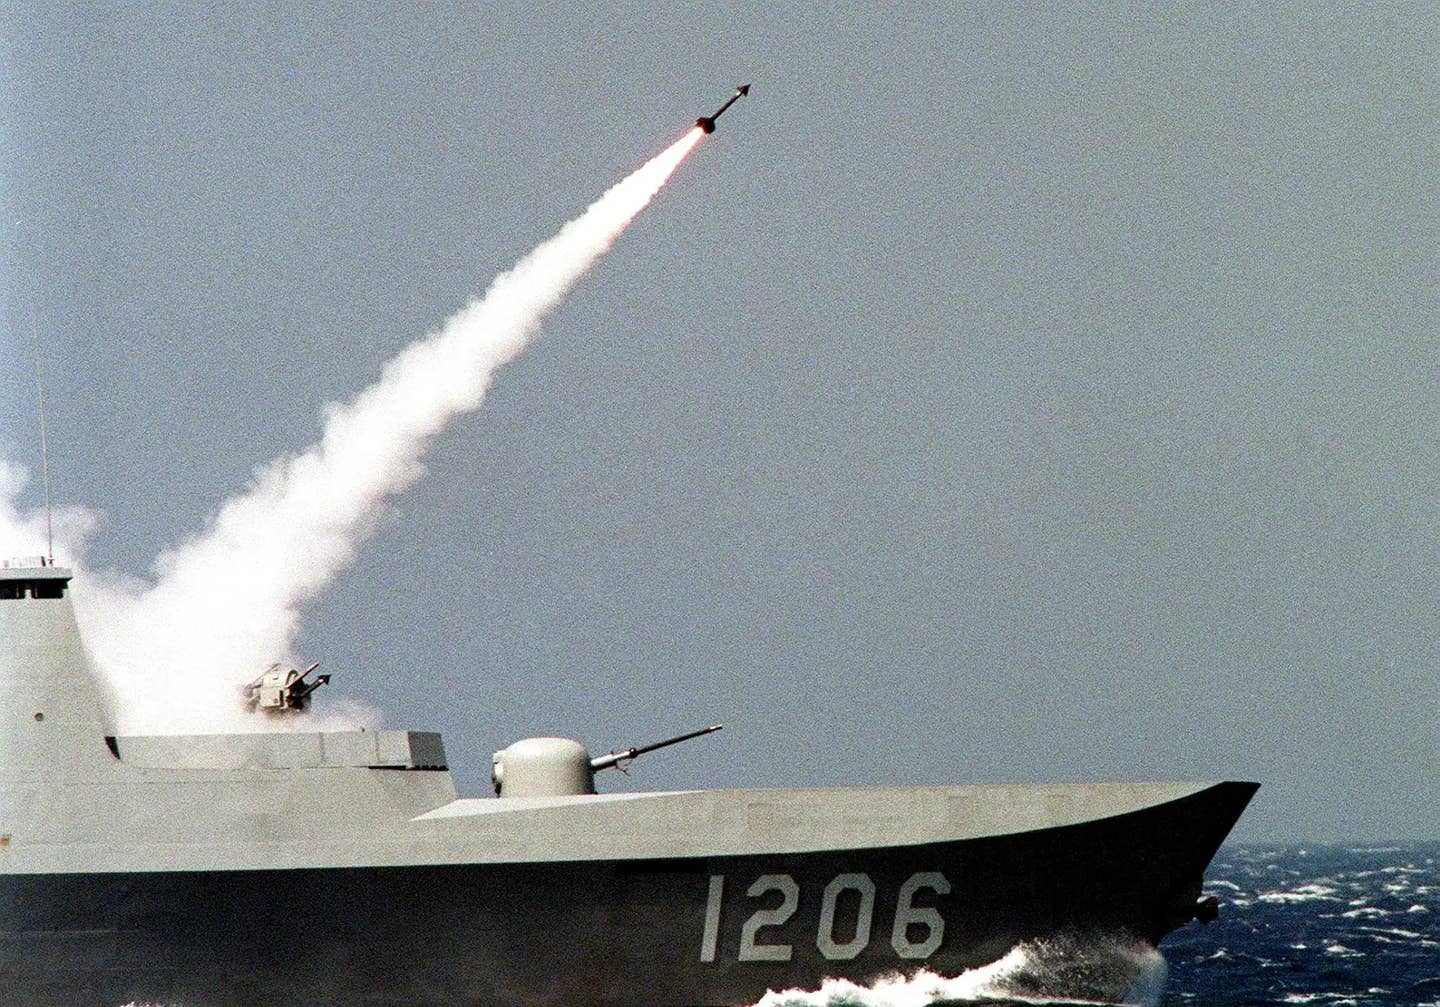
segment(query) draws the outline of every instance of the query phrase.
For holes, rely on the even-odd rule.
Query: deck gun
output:
[[[273,664],[261,676],[244,686],[242,690],[248,710],[274,715],[305,711],[309,707],[311,694],[321,686],[327,684],[332,676],[323,673],[308,682],[306,678],[320,666],[318,662],[310,665],[302,671],[286,670],[279,664]]]
[[[592,772],[614,767],[625,773],[631,761],[640,755],[716,732],[723,728],[723,723],[711,726],[647,745],[616,751],[590,759],[589,765]]]

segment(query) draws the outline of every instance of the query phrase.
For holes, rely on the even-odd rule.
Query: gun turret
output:
[[[647,745],[630,748],[593,758],[581,743],[571,739],[548,737],[523,739],[496,753],[492,758],[492,782],[496,796],[510,798],[577,796],[594,794],[594,776],[597,771],[613,767],[624,771],[631,760],[642,754],[721,730],[723,725],[713,726]]]
[[[292,669],[286,670],[279,664],[273,664],[259,677],[243,687],[247,709],[251,712],[261,711],[273,715],[302,712],[309,707],[311,693],[331,680],[330,674],[320,674],[308,682],[306,678],[320,666],[317,661],[301,671]]]
[[[712,726],[654,743],[618,751],[613,751],[608,754],[591,759],[589,764],[592,772],[614,767],[624,772],[632,760],[640,755],[719,731],[723,728],[723,723]]]

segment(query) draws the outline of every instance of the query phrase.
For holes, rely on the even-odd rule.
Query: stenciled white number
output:
[[[875,897],[875,885],[868,875],[863,873],[838,874],[826,887],[823,896],[817,938],[817,948],[827,960],[851,960],[858,956],[869,944]],[[852,890],[860,895],[852,940],[838,944],[834,938],[836,910],[840,894]]]
[[[914,907],[913,900],[919,890],[928,889],[942,896],[950,894],[952,886],[940,872],[920,872],[913,875],[901,886],[898,897],[891,943],[897,954],[903,959],[925,959],[934,953],[943,941],[944,919],[935,907]],[[909,939],[911,927],[924,926],[928,933],[924,941],[914,942]]]
[[[825,959],[835,961],[855,960],[870,944],[874,919],[877,886],[866,872],[837,874],[823,890],[815,947]],[[914,873],[899,887],[890,944],[899,957],[910,960],[926,960],[938,950],[944,940],[945,920],[936,906],[915,906],[914,899],[923,890],[942,897],[951,894],[951,884],[941,872],[931,871]],[[743,922],[737,957],[740,962],[791,962],[794,950],[790,943],[760,943],[758,939],[761,929],[782,926],[791,920],[799,909],[800,887],[790,874],[767,874],[759,876],[745,892],[750,899],[758,899],[777,892],[782,896],[778,906],[757,909]],[[710,875],[699,961],[712,964],[717,959],[726,876]],[[841,915],[842,896],[850,891],[858,895],[852,932],[848,919],[839,920],[840,933],[853,932],[848,941],[836,940],[837,916]],[[923,940],[912,940],[912,933],[923,928]]]
[[[722,899],[725,879],[722,875],[711,875],[709,881],[706,914],[699,961],[707,963],[715,961],[718,939]]]
[[[787,962],[792,958],[793,946],[789,944],[758,944],[756,940],[757,932],[763,927],[784,925],[794,915],[798,907],[799,887],[792,877],[786,874],[770,874],[760,876],[746,891],[748,897],[757,898],[774,891],[779,891],[783,897],[780,905],[772,909],[762,909],[755,911],[745,923],[742,929],[738,957],[739,961],[764,961]]]

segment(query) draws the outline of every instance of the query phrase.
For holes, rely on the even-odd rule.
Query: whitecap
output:
[[[1362,906],[1358,908],[1349,910],[1341,914],[1342,917],[1348,919],[1375,919],[1390,915],[1390,911],[1380,909],[1373,906]]]
[[[1330,885],[1312,882],[1288,891],[1277,891],[1261,893],[1256,897],[1257,901],[1269,903],[1286,904],[1313,901],[1343,901],[1336,896],[1337,889]]]
[[[1417,932],[1395,928],[1357,927],[1357,931],[1362,931],[1389,935],[1414,940],[1422,938],[1424,936]]]

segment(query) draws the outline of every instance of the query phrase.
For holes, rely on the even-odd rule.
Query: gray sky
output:
[[[1236,838],[1368,839],[1436,836],[1440,758],[1440,283],[1440,88],[1435,7],[1096,9],[1067,14],[1005,9],[671,4],[342,6],[16,4],[0,4],[0,354],[0,451],[32,465],[37,455],[25,290],[33,285],[45,346],[58,500],[103,510],[90,564],[142,574],[158,551],[191,533],[262,464],[315,438],[325,402],[348,399],[402,346],[436,326],[505,268],[745,80],[755,87],[497,383],[481,411],[451,428],[351,573],[313,608],[301,649],[396,726],[442,730],[462,784],[480,790],[491,751],[529,733],[568,733],[598,751],[724,720],[725,734],[641,762],[623,788],[1225,777],[1266,783]]]

